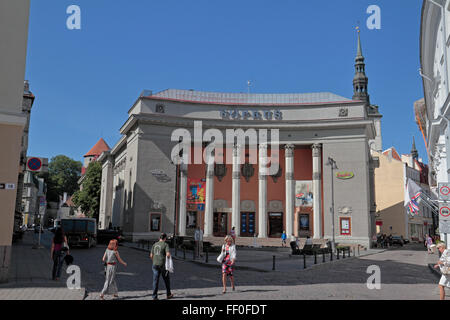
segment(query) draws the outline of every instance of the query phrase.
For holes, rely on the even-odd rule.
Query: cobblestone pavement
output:
[[[236,289],[233,293],[229,287],[227,294],[222,294],[220,265],[214,261],[216,254],[209,255],[210,263],[206,264],[196,261],[183,260],[180,252],[174,262],[176,272],[171,275],[172,290],[176,299],[211,300],[259,300],[349,299],[430,299],[437,300],[439,296],[437,284],[439,279],[428,269],[428,264],[437,262],[437,254],[429,255],[421,245],[410,245],[403,248],[384,251],[371,251],[368,255],[337,260],[323,264],[314,265],[310,256],[305,270],[300,257],[289,257],[288,252],[245,250],[240,249],[241,269],[238,261],[235,273]],[[13,266],[12,273],[13,281],[0,287],[0,299],[83,299],[84,290],[77,292],[65,288],[66,273],[59,284],[48,279],[51,266],[48,249],[52,235],[48,233],[43,236],[43,243],[47,249],[31,249],[29,244],[15,245],[13,252]],[[117,279],[120,295],[119,299],[130,300],[151,299],[152,281],[151,260],[148,256],[148,252],[125,246],[121,246],[119,250],[123,259],[128,263],[128,267],[119,266]],[[95,300],[99,298],[99,292],[103,286],[104,275],[101,261],[106,245],[99,245],[93,249],[71,248],[71,253],[75,258],[74,264],[81,267],[82,286],[86,291],[86,300]],[[368,277],[367,268],[372,265],[380,266],[381,273],[381,290],[369,290],[366,284]],[[160,299],[165,299],[164,281],[160,281]],[[277,257],[276,271],[271,271],[273,254]]]
[[[50,253],[49,246],[52,233],[47,233],[43,234],[42,239],[48,246],[39,249],[33,248],[36,235],[32,232],[26,232],[23,239],[13,245],[11,257],[10,280],[8,283],[0,284],[0,300],[83,300],[85,293],[84,289],[76,290],[69,290],[66,285],[67,275],[64,267],[62,273],[61,281],[55,281],[51,280],[52,262],[50,258]]]
[[[235,271],[236,291],[229,291],[222,295],[220,265],[206,265],[178,259],[174,261],[175,273],[171,275],[172,291],[177,299],[215,299],[226,300],[253,299],[276,300],[332,299],[439,299],[437,284],[439,279],[428,269],[428,263],[436,261],[438,255],[428,255],[423,247],[411,245],[406,248],[386,251],[358,258],[348,258],[330,263],[318,265],[305,269],[287,271],[271,271],[239,270],[239,263]],[[147,252],[121,246],[120,251],[121,257],[128,263],[128,267],[119,266],[117,280],[120,293],[119,299],[151,299],[152,278],[151,263]],[[87,300],[98,299],[104,279],[101,261],[105,246],[99,246],[95,248],[72,250],[76,260],[82,271],[82,282],[87,291]],[[368,290],[366,283],[369,276],[366,269],[371,265],[378,265],[381,270],[381,290]],[[165,300],[165,287],[161,280],[160,285],[160,298]]]

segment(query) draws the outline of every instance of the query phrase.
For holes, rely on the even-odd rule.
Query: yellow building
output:
[[[0,160],[0,276],[0,283],[8,280],[9,267],[16,201],[18,179],[20,167],[20,158],[22,147],[22,137],[27,121],[27,117],[22,111],[22,102],[24,91],[24,82],[30,1],[26,0],[16,0],[12,1],[0,1],[0,42],[2,46],[0,53],[0,149],[2,153]]]
[[[430,189],[428,185],[428,167],[419,160],[414,146],[410,155],[402,155],[401,158],[393,147],[381,153],[373,151],[373,155],[379,157],[379,168],[375,168],[375,184],[377,209],[376,218],[376,230],[377,234],[381,234],[402,236],[411,241],[423,241],[425,234],[434,234],[433,220],[431,209],[421,202],[419,204],[419,211],[418,215],[413,216],[408,213],[404,205],[405,193],[405,188],[407,177],[419,185],[426,194],[430,195]]]

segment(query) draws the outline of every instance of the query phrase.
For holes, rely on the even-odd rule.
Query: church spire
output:
[[[357,54],[355,60],[355,75],[353,81],[353,87],[354,91],[353,96],[353,100],[359,100],[364,101],[368,104],[370,104],[370,101],[368,93],[368,79],[365,73],[365,62],[364,64],[365,59],[362,53],[362,50],[359,27],[357,27],[358,42],[357,49]]]
[[[413,159],[418,160],[418,152],[416,148],[414,135],[413,137],[413,142],[411,151],[411,155]]]

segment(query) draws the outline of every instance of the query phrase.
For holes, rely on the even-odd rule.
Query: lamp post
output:
[[[336,163],[334,159],[330,157],[328,157],[328,161],[327,166],[328,164],[331,168],[331,192],[332,198],[330,212],[331,210],[332,222],[332,251],[335,252],[335,226],[334,207],[334,169],[338,169]]]

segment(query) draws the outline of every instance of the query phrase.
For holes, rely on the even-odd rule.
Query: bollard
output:
[[[358,256],[360,256],[360,252],[359,245],[358,246]]]
[[[317,254],[315,250],[314,253],[314,264],[317,264]]]
[[[355,257],[355,249],[353,247],[353,257]]]
[[[304,269],[306,269],[306,256],[304,252],[303,255],[303,259],[304,265]]]
[[[322,251],[323,261],[324,264],[326,262],[325,257],[325,253],[326,252]]]
[[[341,259],[340,258],[340,254],[339,249],[335,249],[337,250],[337,260]]]
[[[275,270],[275,260],[276,258],[274,254],[273,257],[273,265],[272,270]]]
[[[206,250],[205,254],[206,252],[205,257],[205,261],[207,264],[209,259],[208,252],[208,248],[207,246],[205,252]]]
[[[186,257],[186,250],[187,249],[183,248],[183,258],[185,261]]]
[[[176,257],[177,255],[177,246],[175,243],[175,247],[174,250],[175,248],[175,253],[174,253]]]
[[[331,249],[330,254],[330,261],[333,261],[333,252]]]
[[[345,251],[346,251],[344,247],[342,251],[343,253],[343,259],[345,259]]]
[[[149,251],[150,249],[150,242],[151,241],[147,240],[147,247]]]

